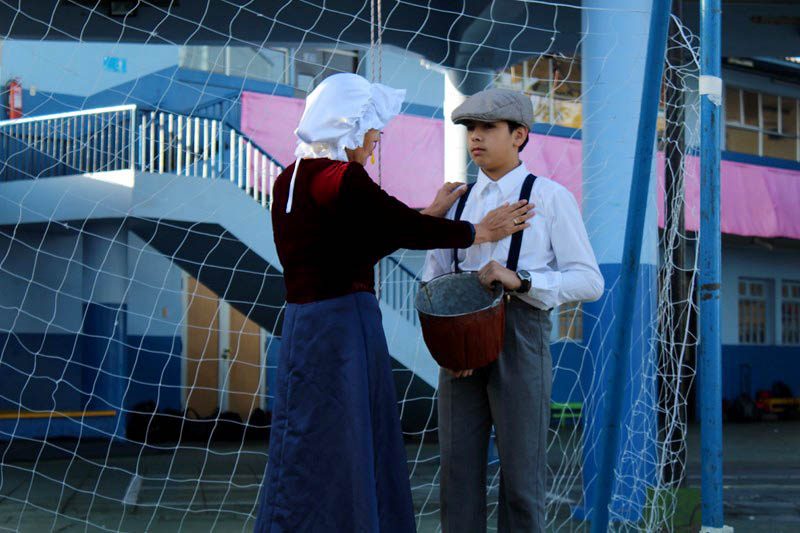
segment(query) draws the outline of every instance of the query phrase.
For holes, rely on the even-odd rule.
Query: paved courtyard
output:
[[[249,443],[243,448],[232,444],[216,445],[209,450],[201,446],[169,446],[144,452],[137,446],[110,446],[104,441],[86,442],[76,449],[71,441],[42,443],[16,441],[3,455],[0,484],[0,530],[40,532],[49,531],[149,531],[174,533],[178,531],[252,531],[258,489],[266,459],[264,449]],[[725,501],[726,523],[746,532],[800,532],[800,421],[725,425]],[[438,531],[437,445],[408,445],[408,452],[414,463],[412,483],[420,533]],[[582,524],[572,521],[567,510],[577,500],[581,480],[573,474],[549,480],[560,500],[550,518],[551,530],[584,531]],[[699,427],[690,427],[687,486],[699,486]],[[552,448],[549,460],[552,471],[558,473],[564,453]],[[495,527],[497,489],[490,491],[490,529]],[[497,465],[489,471],[490,481],[497,485]]]

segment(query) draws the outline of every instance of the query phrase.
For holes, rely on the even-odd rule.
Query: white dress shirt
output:
[[[535,216],[529,221],[530,227],[524,231],[517,270],[530,271],[532,286],[528,293],[515,295],[535,307],[546,310],[568,302],[595,301],[603,294],[604,284],[575,198],[565,187],[548,178],[537,177],[529,201],[535,205]],[[512,203],[518,200],[523,183],[529,172],[522,162],[520,165],[497,181],[490,179],[481,170],[465,205],[461,219],[477,224],[488,212],[506,202]],[[511,242],[510,236],[500,241],[480,244],[458,251],[460,269],[464,271],[478,271],[493,259],[505,267]],[[428,251],[421,279],[426,282],[436,277],[454,271],[452,248]],[[453,219],[457,202],[446,216]]]

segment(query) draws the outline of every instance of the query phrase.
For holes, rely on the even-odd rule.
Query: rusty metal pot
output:
[[[503,347],[505,327],[504,289],[499,283],[490,291],[480,284],[477,272],[463,272],[443,275],[422,286],[416,297],[415,304],[420,319],[424,340],[430,352],[439,365],[450,370],[464,370],[484,367],[497,359]]]

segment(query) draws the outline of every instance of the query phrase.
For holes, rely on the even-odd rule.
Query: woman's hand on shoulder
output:
[[[466,184],[457,182],[447,182],[438,191],[434,200],[429,207],[422,210],[422,214],[438,217],[444,217],[448,212],[454,203],[466,192],[467,188]]]

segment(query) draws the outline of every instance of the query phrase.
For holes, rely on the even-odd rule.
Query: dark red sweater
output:
[[[470,223],[423,215],[383,191],[369,176],[363,166],[357,163],[345,163],[328,159],[310,159],[301,161],[297,176],[291,214],[285,212],[294,165],[289,166],[276,180],[273,191],[272,218],[275,244],[283,269],[287,292],[287,301],[291,303],[308,303],[361,291],[374,292],[374,266],[383,257],[400,248],[416,249],[467,248],[474,242],[474,229]]]

